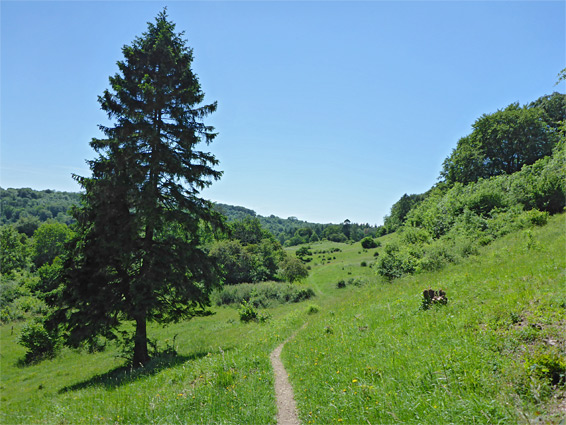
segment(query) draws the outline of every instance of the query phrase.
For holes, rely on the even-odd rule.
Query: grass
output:
[[[311,275],[300,286],[314,289],[316,297],[301,303],[280,305],[267,309],[272,318],[266,323],[241,324],[236,307],[217,307],[214,316],[198,318],[164,328],[150,327],[150,337],[171,344],[175,341],[178,355],[157,357],[144,369],[132,372],[122,368],[123,362],[114,346],[95,354],[64,349],[59,357],[26,367],[17,367],[25,351],[16,342],[22,323],[0,326],[1,381],[0,423],[52,424],[73,423],[153,423],[264,424],[275,423],[276,408],[269,353],[305,322],[309,324],[283,349],[283,360],[294,388],[302,423],[510,423],[527,422],[538,415],[549,422],[558,417],[558,410],[552,410],[553,380],[542,371],[565,360],[566,254],[565,215],[552,217],[547,226],[515,233],[493,243],[478,255],[441,271],[404,278],[389,283],[378,278],[372,266],[386,242],[397,236],[387,235],[380,248],[363,250],[360,244],[312,243]],[[445,289],[449,300],[447,305],[420,310],[423,288]],[[338,289],[337,281],[353,279],[352,283]]]
[[[179,355],[171,358],[157,358],[143,370],[130,373],[121,367],[123,360],[115,357],[117,352],[111,348],[102,353],[90,354],[64,350],[61,356],[29,367],[17,368],[17,361],[23,354],[23,350],[15,343],[19,326],[15,326],[13,336],[9,326],[1,327],[2,359],[2,412],[1,423],[40,423],[44,424],[73,423],[274,423],[276,413],[269,353],[304,322],[304,317],[287,306],[272,310],[273,320],[266,324],[240,324],[236,309],[220,308],[215,316],[197,319],[163,329],[151,328],[150,337],[171,340],[176,335]]]
[[[309,324],[282,352],[294,388],[302,422],[309,423],[514,423],[537,415],[545,401],[544,392],[538,390],[546,385],[547,398],[551,393],[549,383],[526,376],[524,363],[538,351],[552,352],[563,359],[566,339],[564,328],[566,301],[564,216],[552,218],[551,226],[520,232],[497,242],[483,251],[481,257],[474,257],[435,273],[423,274],[395,281],[389,286],[366,286],[335,303],[309,320]],[[430,288],[446,290],[450,303],[425,311],[420,310],[423,289]],[[555,341],[555,347],[549,346],[547,341]],[[333,291],[330,278],[327,290]]]

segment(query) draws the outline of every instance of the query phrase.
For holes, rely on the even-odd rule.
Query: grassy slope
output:
[[[535,413],[542,406],[534,404],[544,399],[544,384],[528,375],[524,366],[525,360],[534,358],[542,352],[564,356],[566,345],[565,323],[566,293],[566,241],[563,215],[553,218],[548,226],[517,233],[498,241],[483,251],[482,256],[469,259],[466,263],[449,267],[442,271],[401,279],[388,286],[369,286],[353,292],[309,320],[309,325],[284,349],[284,357],[304,423],[496,423],[514,423]],[[430,287],[445,290],[450,300],[447,306],[424,311],[419,309],[422,290]],[[326,283],[318,282],[320,290],[330,292],[341,270],[335,268],[334,280],[328,266]],[[544,341],[554,341],[554,346]]]
[[[292,310],[294,306],[284,306],[272,311],[273,319],[270,324],[240,324],[236,309],[219,308],[216,315],[170,326],[164,329],[151,328],[150,337],[171,341],[175,334],[180,357],[158,359],[148,366],[144,372],[130,375],[119,369],[124,360],[116,358],[116,350],[112,347],[102,353],[88,354],[65,350],[60,357],[21,369],[15,365],[24,351],[15,343],[20,326],[15,326],[13,336],[8,325],[1,328],[2,367],[1,410],[0,423],[39,423],[44,424],[73,423],[273,423],[276,413],[269,353],[294,330],[304,322],[304,318]]]
[[[15,343],[21,325],[0,327],[1,373],[1,423],[275,423],[275,410],[272,375],[268,357],[270,351],[307,320],[309,325],[284,349],[283,356],[294,387],[302,421],[318,423],[516,423],[519,410],[531,416],[536,408],[534,402],[544,396],[525,376],[523,363],[546,339],[561,342],[564,351],[564,327],[555,326],[564,316],[566,289],[564,271],[566,264],[565,215],[552,218],[548,226],[514,234],[491,245],[480,256],[437,273],[424,274],[388,284],[378,281],[372,268],[359,266],[362,261],[372,264],[374,250],[365,251],[359,246],[324,242],[310,245],[315,252],[339,246],[342,252],[315,255],[308,283],[318,295],[313,301],[270,309],[273,319],[266,324],[241,324],[234,308],[219,308],[216,315],[149,331],[151,336],[162,341],[177,335],[179,357],[158,359],[143,372],[130,375],[119,369],[121,362],[112,346],[102,353],[90,354],[64,350],[61,357],[22,369],[16,365],[24,350]],[[421,290],[429,287],[446,289],[450,301],[447,307],[420,312]],[[337,280],[362,277],[366,285],[336,289]],[[318,314],[306,315],[308,305],[315,303],[321,308]],[[521,400],[516,396],[518,387],[525,394]]]

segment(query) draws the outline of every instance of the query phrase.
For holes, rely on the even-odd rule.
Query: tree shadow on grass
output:
[[[202,358],[208,355],[210,351],[198,351],[187,356],[170,354],[163,354],[153,357],[148,364],[143,367],[134,368],[130,366],[121,366],[111,370],[103,374],[96,375],[85,381],[81,382],[62,388],[58,393],[63,393],[71,391],[75,391],[95,386],[102,387],[108,389],[114,389],[121,386],[156,374],[165,369],[177,366],[184,363]],[[229,351],[230,347],[223,350]]]

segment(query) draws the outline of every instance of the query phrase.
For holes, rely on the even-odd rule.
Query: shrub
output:
[[[526,213],[526,217],[530,224],[537,226],[542,226],[546,224],[548,220],[549,215],[548,212],[542,212],[535,209],[534,209],[532,210],[531,210]]]
[[[301,288],[294,284],[275,282],[265,282],[254,284],[249,283],[234,285],[226,285],[221,290],[213,292],[211,297],[211,301],[218,306],[223,305],[240,304],[244,301],[248,301],[255,307],[261,307],[265,308],[274,304],[278,304],[302,301],[314,296],[314,291],[309,288]]]
[[[253,320],[257,320],[258,318],[258,313],[251,303],[248,303],[250,302],[244,300],[241,304],[239,310],[238,310],[240,318],[240,321],[247,323]]]
[[[361,244],[364,249],[367,249],[376,248],[381,245],[379,244],[381,243],[376,242],[373,238],[368,236],[361,240]]]
[[[566,361],[559,355],[555,353],[540,353],[529,358],[525,361],[524,368],[528,376],[534,377],[539,380],[547,381],[552,385],[562,385],[566,384]]]
[[[361,267],[367,267],[367,262],[365,261],[363,261],[360,263]]]
[[[369,282],[365,279],[359,278],[350,278],[347,283],[349,285],[353,285],[357,287],[360,287],[368,283]]]
[[[424,250],[424,254],[419,263],[421,269],[428,271],[432,271],[441,269],[442,267],[451,262],[455,262],[456,258],[454,254],[452,249],[445,243],[438,242],[428,247]]]
[[[425,229],[411,226],[404,226],[402,233],[402,239],[404,243],[409,244],[420,244],[425,243],[430,240],[430,235]]]
[[[343,288],[347,287],[346,286],[346,282],[343,280],[341,280],[337,282],[336,286],[338,289]]]
[[[302,262],[296,258],[288,257],[279,264],[279,269],[278,274],[285,280],[292,283],[293,282],[302,280],[308,276],[308,271]]]
[[[312,304],[308,306],[307,310],[307,314],[309,314],[309,315],[318,313],[320,311],[320,307],[316,305]]]
[[[32,321],[23,328],[19,338],[18,343],[25,347],[27,351],[24,359],[24,363],[29,364],[46,358],[50,358],[55,355],[57,346],[57,338],[46,330],[42,322],[38,321]]]
[[[305,246],[301,246],[295,253],[296,257],[300,259],[301,261],[306,262],[310,261],[313,259],[307,257],[312,256],[312,252],[310,251],[310,247]]]
[[[401,247],[396,244],[390,244],[385,247],[385,255],[381,256],[378,262],[377,267],[378,273],[388,279],[392,279],[400,277],[406,274],[414,273],[417,269],[420,256],[418,250],[410,249],[405,246]]]

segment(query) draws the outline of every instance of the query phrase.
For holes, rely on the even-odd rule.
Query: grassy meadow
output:
[[[365,250],[358,244],[323,242],[311,244],[310,276],[301,285],[312,288],[317,296],[301,303],[276,305],[267,309],[271,317],[266,323],[241,323],[236,306],[213,307],[215,314],[164,327],[150,326],[149,336],[163,346],[175,346],[178,355],[160,355],[142,370],[128,371],[113,344],[100,353],[63,349],[58,357],[29,366],[18,365],[25,352],[16,342],[23,323],[0,326],[1,393],[0,422],[7,424],[143,423],[264,424],[275,423],[276,409],[269,353],[306,322],[306,326],[285,347],[282,354],[295,394],[302,423],[381,424],[385,423],[464,424],[529,423],[536,420],[558,424],[564,412],[556,395],[564,394],[564,387],[553,388],[566,368],[566,215],[552,216],[546,226],[517,231],[481,249],[479,254],[435,272],[423,273],[390,282],[378,277],[373,266],[384,245],[396,237],[395,233],[381,238],[380,248]],[[449,304],[421,310],[423,289],[445,289]]]

